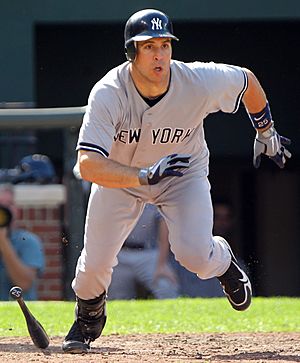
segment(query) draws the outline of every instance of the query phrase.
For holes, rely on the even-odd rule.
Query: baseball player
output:
[[[227,241],[221,237],[212,235],[213,214],[208,177],[208,166],[209,152],[204,138],[203,121],[208,114],[219,111],[235,113],[243,101],[256,132],[254,144],[254,166],[259,167],[261,155],[266,155],[282,169],[291,155],[284,145],[291,141],[279,135],[275,129],[266,95],[253,73],[249,70],[231,65],[199,62],[185,63],[172,59],[172,41],[178,40],[173,31],[171,22],[167,15],[154,9],[146,9],[133,14],[125,24],[125,50],[128,61],[108,72],[92,89],[78,139],[78,165],[81,177],[93,183],[87,210],[84,240],[84,247],[78,260],[72,287],[76,295],[76,318],[62,345],[64,352],[77,353],[89,352],[90,343],[100,336],[106,321],[106,295],[119,250],[139,218],[146,203],[152,203],[158,207],[168,226],[170,246],[177,260],[185,267],[203,279],[217,276],[233,309],[246,310],[251,302],[251,284],[246,274],[239,266]]]

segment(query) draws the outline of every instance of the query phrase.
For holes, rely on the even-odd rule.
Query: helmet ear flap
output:
[[[136,56],[136,48],[134,42],[135,41],[127,41],[125,47],[125,54],[128,61],[133,62]]]

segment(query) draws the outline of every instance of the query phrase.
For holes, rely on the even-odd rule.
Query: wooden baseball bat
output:
[[[10,296],[17,301],[22,311],[26,321],[28,331],[31,338],[33,342],[36,347],[44,349],[48,347],[49,343],[49,338],[46,332],[42,326],[39,322],[33,315],[28,308],[23,299],[22,294],[22,289],[17,286],[11,288],[10,292]]]

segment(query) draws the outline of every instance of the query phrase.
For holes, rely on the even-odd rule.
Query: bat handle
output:
[[[16,299],[19,305],[25,316],[26,317],[28,313],[28,311],[26,307],[25,303],[23,299],[23,297],[20,297]]]

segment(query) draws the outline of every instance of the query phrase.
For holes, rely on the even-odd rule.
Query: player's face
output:
[[[152,38],[148,40],[136,43],[137,51],[137,55],[135,60],[133,63],[133,67],[144,79],[146,81],[157,83],[163,82],[169,79],[170,69],[170,64],[172,53],[171,38]]]

